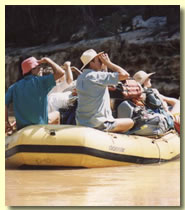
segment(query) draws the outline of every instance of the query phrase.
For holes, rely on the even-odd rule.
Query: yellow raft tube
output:
[[[102,167],[123,166],[135,163],[138,164],[143,164],[163,162],[179,158],[180,154],[180,138],[176,132],[171,132],[159,138],[152,138],[140,136],[111,133],[108,133],[91,128],[68,125],[34,125],[23,128],[11,136],[6,136],[6,167],[18,167],[23,165],[38,166],[53,166],[76,167],[88,167],[86,168]]]

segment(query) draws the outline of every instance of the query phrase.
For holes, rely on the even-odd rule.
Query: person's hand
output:
[[[63,65],[64,66],[64,70],[65,70],[69,67],[71,66],[71,62],[70,61],[66,61]]]
[[[102,53],[104,54],[100,54],[99,57],[100,60],[102,64],[101,68],[103,72],[104,71],[107,72],[108,70],[108,66],[111,62],[109,57],[107,53]]]
[[[47,57],[44,57],[39,60],[38,61],[39,64],[46,63],[50,63],[51,61],[51,59]]]
[[[106,66],[111,62],[109,57],[107,53],[103,53],[99,55],[99,58],[104,65]]]
[[[8,120],[7,122],[6,120],[5,125],[5,133],[8,133],[6,134],[11,133],[13,132],[13,126],[11,126],[11,125]]]
[[[72,91],[72,95],[75,96],[77,96],[77,89],[75,87]]]
[[[105,55],[105,59],[109,62],[111,62],[109,57],[107,53],[103,54]]]

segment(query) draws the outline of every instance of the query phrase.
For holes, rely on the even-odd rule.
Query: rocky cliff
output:
[[[134,13],[130,19],[124,22],[129,16],[119,12],[108,17],[99,17],[98,22],[97,30],[94,36],[90,36],[91,29],[84,24],[81,28],[78,28],[75,32],[71,34],[67,41],[60,41],[42,42],[42,44],[29,46],[19,46],[10,44],[6,44],[6,77],[5,79],[6,89],[21,76],[20,64],[23,59],[29,56],[34,56],[39,59],[44,56],[48,56],[59,64],[63,64],[66,60],[70,60],[72,64],[80,68],[82,64],[79,58],[86,49],[92,48],[98,51],[104,51],[108,53],[112,61],[126,69],[130,73],[131,77],[136,71],[143,69],[147,72],[157,72],[153,77],[153,85],[162,93],[169,96],[179,97],[180,93],[180,32],[178,18],[176,20],[173,24],[169,24],[170,20],[168,16],[155,16],[145,17],[142,15],[135,15]],[[100,33],[100,28],[103,28],[112,33]],[[92,22],[94,19],[88,20]]]

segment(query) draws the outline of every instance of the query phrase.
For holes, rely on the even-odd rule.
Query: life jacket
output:
[[[157,95],[152,88],[146,88],[148,89],[144,89],[144,93],[146,94],[145,105],[149,108],[153,110],[162,108],[162,102],[161,100]]]
[[[168,123],[168,127],[169,129],[174,128],[174,122],[172,116],[163,108],[163,104],[161,100],[158,96],[154,91],[152,88],[146,88],[148,89],[144,89],[144,93],[146,94],[146,98],[144,103],[147,108],[150,109],[156,113],[158,113],[164,115],[167,122]]]
[[[142,88],[134,79],[130,78],[129,79],[119,82],[117,86],[109,86],[110,97],[113,98],[115,98],[125,100],[136,98],[140,98],[142,93]]]

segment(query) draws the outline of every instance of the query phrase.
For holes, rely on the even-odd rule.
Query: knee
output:
[[[60,124],[60,112],[56,111],[49,113],[48,116],[48,124]]]
[[[134,121],[132,119],[128,119],[128,126],[130,130],[134,125]]]
[[[134,121],[130,118],[121,118],[123,119],[119,118],[121,119],[117,120],[117,127],[119,131],[125,132],[131,129],[134,125]]]

